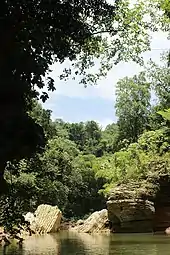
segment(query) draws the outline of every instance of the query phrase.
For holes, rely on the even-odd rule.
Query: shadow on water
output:
[[[106,254],[104,255],[109,255],[109,236],[105,235],[91,235],[83,233],[69,232],[71,233],[67,233],[67,238],[64,237],[66,237],[64,233],[63,234],[63,241],[61,241],[61,254],[63,255],[67,255],[67,254],[71,255],[75,254],[80,255],[78,254],[85,255],[101,255]],[[69,246],[72,249],[68,249]]]
[[[163,235],[141,234],[114,234],[108,235],[104,234],[100,235],[100,234],[91,235],[87,234],[83,234],[72,232],[63,231],[57,234],[51,235],[38,236],[30,237],[24,242],[23,247],[19,247],[16,245],[11,245],[8,247],[0,247],[0,254],[5,255],[74,255],[132,255],[170,255],[170,237]]]

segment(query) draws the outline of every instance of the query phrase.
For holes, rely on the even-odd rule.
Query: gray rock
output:
[[[107,232],[109,231],[108,226],[108,211],[105,209],[104,209],[100,211],[97,211],[93,213],[85,220],[84,219],[84,223],[80,225],[75,226],[77,227],[72,228],[72,230],[75,230],[79,232],[86,233],[94,233],[103,232]]]
[[[60,226],[61,219],[62,215],[60,210],[59,210],[57,206],[54,206],[42,204],[43,205],[38,206],[37,210],[35,212],[35,217],[30,226],[31,231],[35,232],[36,233],[45,233],[56,232],[59,230]]]
[[[112,223],[112,231],[115,232],[152,232],[153,230],[153,219],[155,211],[154,204],[153,202],[145,200],[137,199],[126,199],[122,200],[110,200],[107,202],[108,214],[108,218]]]

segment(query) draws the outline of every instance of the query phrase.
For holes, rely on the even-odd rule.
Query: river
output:
[[[11,245],[8,247],[0,247],[0,254],[5,255],[128,255],[170,255],[170,237],[163,235],[141,234],[120,234],[102,235],[97,234],[93,235],[85,234],[81,234],[70,232],[63,231],[57,234],[40,236],[29,237],[24,243],[21,247],[15,245]]]

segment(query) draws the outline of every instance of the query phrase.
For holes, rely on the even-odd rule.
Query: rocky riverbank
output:
[[[112,227],[112,232],[153,232],[153,220],[155,212],[154,202],[142,197],[142,188],[136,185],[131,185],[131,188],[125,185],[122,185],[113,189],[108,200],[107,204],[108,212],[108,218],[111,223]]]
[[[131,182],[126,184],[122,184],[112,189],[108,198],[107,204],[108,214],[108,218],[111,223],[113,232],[156,232],[158,231],[165,232],[170,225],[170,178],[169,174],[156,172],[149,176],[144,180],[141,180],[135,183]]]
[[[83,221],[81,220],[77,222],[76,226],[70,229],[80,232],[91,233],[101,232],[103,231],[117,233],[130,233],[163,232],[170,235],[170,175],[166,173],[160,172],[156,172],[151,174],[145,179],[138,180],[138,182],[131,182],[123,184],[118,185],[111,190],[107,202],[107,209],[97,212],[93,213],[87,220]]]
[[[160,173],[155,173],[155,175],[149,176],[144,180],[141,180],[137,182],[132,182],[118,185],[111,190],[107,202],[107,208],[92,214],[85,220],[78,220],[76,223],[71,221],[67,222],[62,220],[62,214],[57,206],[44,205],[40,205],[37,209],[34,214],[30,213],[24,216],[28,224],[27,227],[22,227],[11,234],[6,233],[4,230],[0,229],[0,241],[9,244],[11,239],[15,239],[21,244],[26,236],[34,234],[42,234],[60,231],[64,230],[73,231],[80,233],[127,233],[138,232],[142,233],[162,231],[170,235],[170,177],[168,174]]]

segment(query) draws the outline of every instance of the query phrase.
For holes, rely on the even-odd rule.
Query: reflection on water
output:
[[[120,234],[102,235],[97,234],[95,235],[82,234],[71,232],[64,231],[54,235],[46,235],[42,236],[30,237],[25,241],[22,247],[19,247],[15,245],[11,245],[8,247],[0,247],[0,254],[5,255],[132,255],[170,255],[170,237],[162,235],[155,235],[147,234],[143,235],[139,234],[128,234],[124,235]]]

